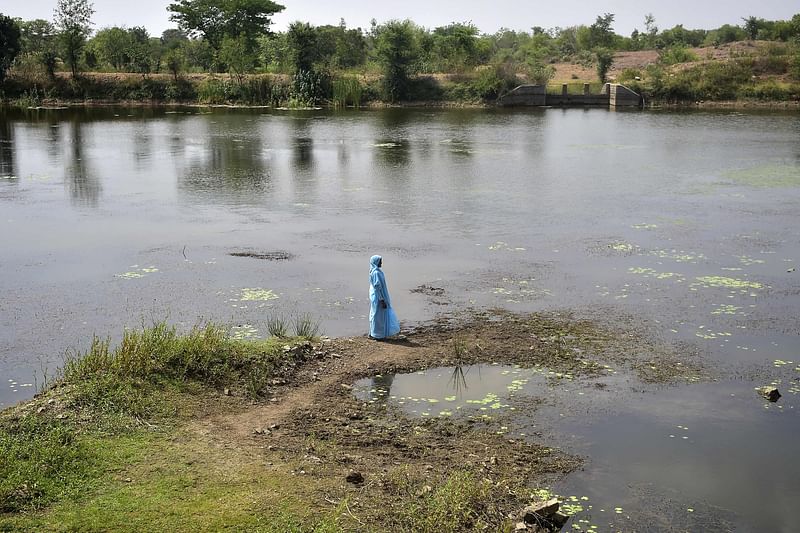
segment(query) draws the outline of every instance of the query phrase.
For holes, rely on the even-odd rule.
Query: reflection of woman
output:
[[[370,337],[374,339],[383,339],[397,334],[400,330],[398,319],[392,307],[384,274],[381,270],[382,262],[382,256],[375,255],[370,258],[370,288],[369,292],[371,305],[370,316]]]

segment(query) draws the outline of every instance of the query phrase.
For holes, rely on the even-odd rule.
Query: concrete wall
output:
[[[547,94],[546,86],[534,85],[524,85],[517,87],[499,100],[498,105],[506,107],[517,106],[560,106],[564,107],[575,106],[624,107],[640,107],[642,100],[640,95],[619,84],[604,84],[600,94],[589,94],[589,84],[585,84],[583,94],[577,95],[567,93],[567,86],[563,84],[561,94]]]
[[[610,87],[609,105],[613,107],[641,107],[643,102],[641,96],[624,86],[619,84],[612,84]]]
[[[504,106],[546,106],[546,86],[540,85],[521,85],[514,89],[500,100],[499,105]]]

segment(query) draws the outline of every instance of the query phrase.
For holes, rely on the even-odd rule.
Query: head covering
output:
[[[382,256],[378,255],[375,255],[370,258],[370,266],[371,270],[374,269],[379,268],[382,260]]]

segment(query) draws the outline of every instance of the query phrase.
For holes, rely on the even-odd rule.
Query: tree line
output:
[[[383,80],[383,96],[391,101],[405,97],[413,75],[434,72],[460,73],[486,70],[486,92],[499,91],[502,85],[521,71],[535,82],[546,83],[554,73],[552,62],[571,61],[596,65],[602,81],[611,66],[614,52],[655,49],[665,54],[678,54],[687,47],[710,46],[748,39],[800,42],[800,13],[789,20],[770,21],[751,16],[742,19],[741,26],[727,24],[713,30],[689,30],[680,25],[660,31],[652,14],[645,15],[642,28],[625,37],[614,32],[614,13],[601,14],[592,24],[546,29],[535,25],[529,32],[503,29],[491,34],[482,33],[472,22],[453,23],[428,30],[410,20],[372,21],[370,28],[349,28],[343,19],[338,25],[315,26],[297,20],[282,32],[271,32],[272,17],[285,7],[270,0],[179,0],[169,5],[170,20],[178,26],[153,37],[145,27],[108,27],[93,31],[94,8],[89,0],[57,0],[52,20],[20,20],[0,15],[0,82],[10,67],[22,71],[40,70],[52,79],[60,69],[69,71],[74,78],[84,70],[106,72],[134,72],[146,77],[153,73],[170,73],[177,82],[184,73],[227,73],[241,81],[250,73],[278,73],[292,75],[312,92],[329,82],[330,73],[379,72]]]

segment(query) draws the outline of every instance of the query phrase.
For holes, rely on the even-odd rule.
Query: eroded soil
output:
[[[306,344],[307,361],[297,373],[273,380],[270,399],[261,404],[246,404],[201,418],[190,425],[194,436],[224,450],[240,450],[238,457],[257,461],[298,481],[287,493],[301,492],[311,508],[322,511],[345,507],[344,521],[349,530],[392,530],[392,520],[408,508],[408,497],[422,499],[456,472],[464,472],[490,489],[478,523],[495,526],[512,525],[537,488],[546,485],[579,467],[582,460],[555,449],[552,443],[508,438],[491,422],[469,419],[411,419],[388,404],[360,402],[352,393],[352,383],[361,378],[448,366],[464,366],[479,363],[517,364],[523,367],[544,366],[559,374],[590,381],[618,371],[638,374],[637,380],[664,382],[704,379],[705,374],[697,356],[646,342],[639,334],[614,330],[564,314],[518,316],[499,311],[461,319],[447,319],[421,328],[396,341],[378,342],[363,338],[325,340],[316,345]],[[549,386],[558,387],[561,380],[553,379]],[[467,530],[476,524],[462,524]]]

